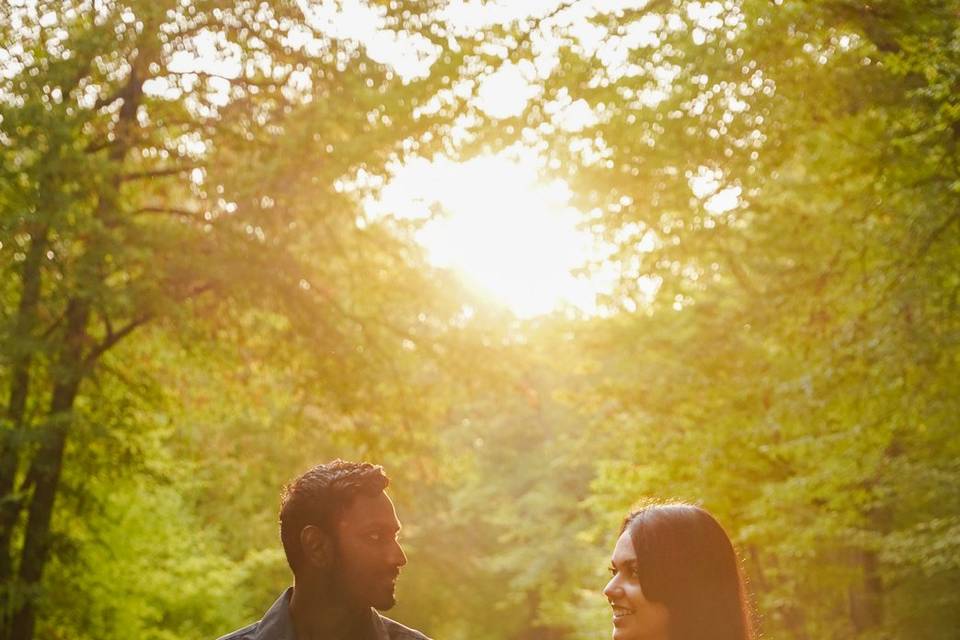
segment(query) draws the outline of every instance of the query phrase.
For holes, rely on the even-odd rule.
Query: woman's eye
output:
[[[617,572],[616,568],[612,567],[609,567],[608,570],[611,575],[612,576],[616,576]]]

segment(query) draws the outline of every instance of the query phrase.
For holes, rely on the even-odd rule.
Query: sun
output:
[[[404,218],[425,218],[431,207],[438,206],[443,215],[428,221],[416,238],[426,249],[432,264],[457,271],[468,285],[481,290],[523,319],[548,313],[564,306],[577,308],[588,313],[596,312],[596,295],[610,287],[601,273],[577,276],[572,272],[603,256],[603,248],[589,232],[580,228],[585,215],[570,205],[571,191],[564,181],[541,182],[536,162],[488,154],[459,164],[443,159],[416,162],[403,167],[385,188],[374,209]]]

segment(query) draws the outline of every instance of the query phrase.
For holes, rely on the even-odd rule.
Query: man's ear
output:
[[[309,525],[300,530],[300,543],[306,562],[319,569],[326,570],[333,566],[334,554],[333,542],[331,536],[315,525]]]

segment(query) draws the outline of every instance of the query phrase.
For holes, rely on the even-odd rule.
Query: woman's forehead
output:
[[[612,557],[615,562],[620,563],[635,560],[636,556],[632,541],[627,531],[624,531],[620,536],[617,541],[613,551]]]

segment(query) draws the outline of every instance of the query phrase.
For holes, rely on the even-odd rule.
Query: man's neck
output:
[[[370,614],[369,608],[350,607],[335,597],[327,585],[305,583],[297,581],[294,586],[290,601],[290,615],[297,640],[353,640],[366,637]]]

